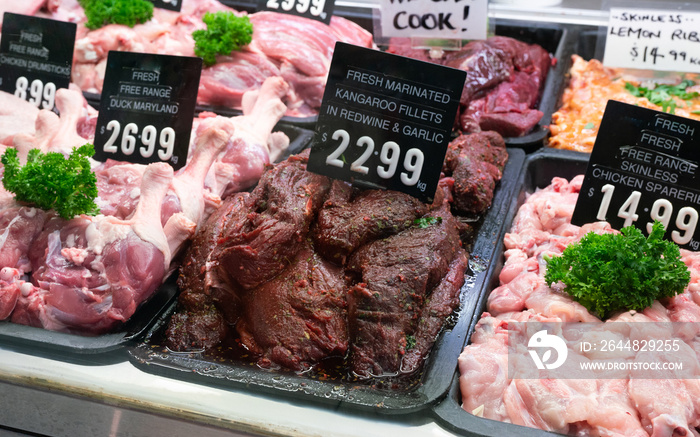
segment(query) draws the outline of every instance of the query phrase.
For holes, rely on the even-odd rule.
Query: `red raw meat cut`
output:
[[[457,123],[459,129],[466,133],[493,130],[504,136],[516,137],[524,135],[531,131],[544,115],[534,107],[538,102],[548,73],[552,63],[552,58],[541,46],[529,44],[508,37],[494,36],[482,41],[471,41],[459,50],[447,52],[435,57],[431,56],[431,52],[421,49],[412,49],[409,38],[391,38],[389,52],[466,71],[467,76],[462,93]]]
[[[172,179],[172,167],[164,163],[150,164],[143,174],[139,206],[131,219],[122,220],[106,216],[80,216],[67,221],[53,216],[33,245],[30,256],[34,270],[30,281],[20,287],[22,292],[11,318],[13,322],[62,331],[101,334],[130,318],[139,304],[147,299],[162,282],[170,265],[171,255],[166,235],[160,222],[160,206]]]

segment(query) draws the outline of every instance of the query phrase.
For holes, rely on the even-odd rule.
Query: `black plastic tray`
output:
[[[128,343],[142,338],[148,328],[174,301],[177,291],[174,274],[154,294],[148,301],[142,304],[128,321],[110,333],[96,336],[85,336],[53,331],[14,323],[7,321],[0,322],[0,345],[21,348],[23,352],[36,353],[52,352],[69,357],[76,354],[95,354],[113,351],[122,347]],[[290,139],[290,144],[287,150],[279,157],[278,162],[286,159],[289,155],[298,153],[310,145],[313,135],[313,131],[282,123],[278,123],[274,130],[284,132]]]
[[[128,349],[130,360],[136,367],[150,373],[228,389],[245,390],[319,404],[330,405],[337,409],[372,412],[388,415],[403,414],[423,410],[439,401],[448,391],[458,356],[464,345],[468,326],[473,317],[482,284],[486,279],[486,270],[494,254],[494,249],[503,224],[503,218],[507,213],[525,157],[524,151],[517,149],[509,149],[510,155],[503,177],[496,191],[492,207],[482,219],[470,253],[470,271],[461,292],[461,305],[454,318],[454,324],[441,333],[424,365],[420,379],[411,388],[399,390],[337,379],[322,380],[287,372],[279,372],[260,369],[254,364],[231,360],[227,362],[209,360],[196,353],[183,353],[173,352],[153,341],[159,337],[169,320],[175,305],[163,314],[146,335],[144,342]]]
[[[496,21],[495,35],[510,37],[531,44],[538,44],[554,56],[556,61],[548,73],[537,108],[544,114],[542,118],[531,132],[519,137],[504,137],[507,147],[520,147],[530,153],[543,146],[550,133],[549,128],[553,112],[557,110],[561,96],[567,84],[566,76],[571,66],[571,55],[577,43],[577,33],[561,24],[551,23],[538,23],[536,27],[530,22],[508,21]]]
[[[67,358],[78,355],[98,354],[113,351],[140,337],[170,303],[178,292],[175,283],[175,275],[172,276],[145,302],[140,306],[129,320],[110,333],[96,336],[85,336],[53,331],[14,323],[7,321],[0,322],[0,345],[12,347],[26,353],[56,353]]]
[[[483,283],[484,287],[479,296],[476,310],[473,314],[466,333],[468,340],[472,336],[477,322],[486,308],[487,295],[498,286],[498,276],[504,264],[504,249],[503,238],[510,228],[514,217],[519,207],[525,202],[527,194],[534,192],[536,188],[543,188],[549,185],[553,177],[557,176],[571,179],[574,175],[585,174],[590,154],[556,149],[542,149],[527,156],[517,185],[519,189],[512,198],[497,245],[493,259],[487,273],[487,278]],[[561,435],[546,431],[478,417],[463,410],[459,385],[459,369],[455,367],[452,371],[452,383],[447,397],[432,409],[437,422],[447,429],[460,435],[474,437],[495,437],[510,436],[539,437]]]

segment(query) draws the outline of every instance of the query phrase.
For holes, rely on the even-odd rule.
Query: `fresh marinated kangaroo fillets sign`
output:
[[[0,45],[0,89],[32,103],[41,109],[53,110],[56,90],[60,88],[68,88],[71,76],[71,69],[77,24],[10,13],[5,13],[3,17]]]
[[[170,163],[175,169],[181,168],[186,162],[202,62],[202,58],[159,55],[113,51],[109,53],[95,136],[95,159],[100,160],[112,159],[144,164],[161,161]]]
[[[361,187],[390,189],[407,193],[425,201],[433,200],[467,72],[342,43],[337,43],[335,49],[316,129],[308,166],[309,171],[352,182]]]
[[[700,250],[700,236],[697,231],[700,205],[700,192],[698,181],[700,150],[697,146],[700,135],[700,122],[666,113],[611,100],[607,104],[571,223],[578,225],[605,220],[616,229],[632,225],[648,234],[655,219],[661,221],[667,231],[666,237],[681,246],[693,250]]]

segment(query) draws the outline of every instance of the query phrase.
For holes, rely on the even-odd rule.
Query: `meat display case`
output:
[[[132,364],[122,349],[99,354],[68,354],[49,348],[34,348],[0,341],[0,391],[3,395],[0,404],[0,436],[123,436],[146,437],[173,436],[338,436],[448,436],[455,435],[437,422],[430,409],[404,415],[387,415],[364,411],[349,411],[343,408],[291,400],[253,392],[243,389],[229,389],[156,375],[143,371]],[[600,1],[563,0],[558,6],[531,8],[500,2],[491,5],[490,14],[493,19],[531,21],[534,28],[540,22],[560,23],[573,26],[597,26],[605,24],[606,14],[600,11]],[[353,8],[372,8],[373,3],[337,1],[335,5]]]

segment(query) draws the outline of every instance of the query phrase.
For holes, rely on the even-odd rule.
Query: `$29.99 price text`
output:
[[[267,8],[273,10],[277,10],[281,9],[287,12],[291,11],[294,8],[298,14],[310,13],[314,17],[326,18],[326,14],[324,11],[326,0],[267,0],[266,5]]]

